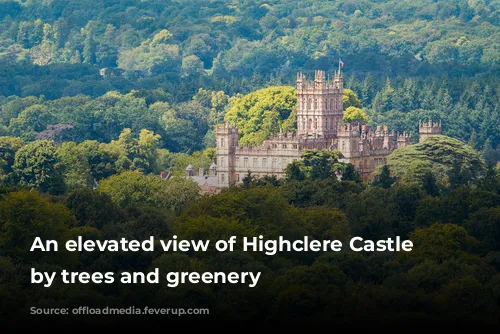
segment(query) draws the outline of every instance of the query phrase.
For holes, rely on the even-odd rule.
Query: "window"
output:
[[[248,159],[246,156],[244,159],[244,167],[247,168],[248,166]]]
[[[263,168],[267,168],[267,158],[263,158],[262,161],[262,166]]]
[[[235,138],[232,138],[232,147],[235,147]]]
[[[294,144],[292,145],[293,149],[297,149],[298,147],[298,145],[296,144]]]
[[[330,128],[329,127],[329,119],[326,119],[326,129]]]
[[[236,174],[237,180],[238,183],[240,180],[240,175],[238,174]]]
[[[225,166],[225,161],[224,157],[221,157],[220,160],[220,167],[225,167],[224,164]]]
[[[240,158],[238,157],[236,157],[235,164],[236,167],[240,167]]]
[[[221,138],[220,143],[220,147],[223,148],[224,146],[224,138]]]
[[[282,148],[285,149],[287,149],[287,144],[282,144]]]
[[[258,167],[258,159],[257,158],[253,158],[253,167],[256,168]]]
[[[325,110],[328,110],[328,100],[325,100]]]
[[[314,129],[317,129],[318,127],[318,122],[316,118],[314,124]]]
[[[318,100],[319,99],[315,98],[314,107],[315,110],[318,109]]]
[[[276,149],[278,146],[277,144],[273,143],[272,146],[272,148]]]
[[[302,125],[302,129],[305,130],[306,128],[305,122],[306,123],[304,119],[303,118]]]
[[[221,182],[224,183],[225,182],[225,178],[224,174],[221,174]]]
[[[272,161],[272,168],[275,169],[277,164],[277,158],[273,158]]]
[[[282,166],[284,169],[287,165],[287,160],[288,159],[284,158],[282,160]]]

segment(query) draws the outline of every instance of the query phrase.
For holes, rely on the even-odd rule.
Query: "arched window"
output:
[[[309,119],[308,124],[308,130],[311,130],[312,126],[312,119]]]
[[[224,146],[224,138],[221,138],[220,143],[220,147],[223,148]]]
[[[315,98],[314,107],[315,110],[319,109],[318,108],[318,100],[319,99]]]
[[[319,128],[318,127],[318,123],[317,119],[315,119],[314,128],[315,129]]]

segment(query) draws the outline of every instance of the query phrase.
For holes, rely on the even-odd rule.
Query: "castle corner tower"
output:
[[[234,166],[235,152],[238,145],[238,129],[227,122],[224,124],[219,124],[216,129],[217,142],[216,144],[217,166],[217,182],[219,186],[226,187],[235,183],[234,176]]]
[[[440,135],[441,133],[441,121],[437,122],[434,122],[430,120],[427,122],[419,122],[419,142],[421,142],[428,138],[429,136],[436,135]]]

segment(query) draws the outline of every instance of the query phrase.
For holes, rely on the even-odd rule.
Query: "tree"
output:
[[[467,145],[456,139],[440,135],[438,136],[430,136],[425,141],[402,148],[396,150],[387,157],[387,164],[394,176],[405,182],[422,182],[424,175],[430,171],[435,175],[437,181],[443,186],[448,186],[450,182],[451,172],[455,170],[457,176],[466,176],[472,181],[477,180],[485,171],[486,165],[480,154]],[[380,173],[381,169],[379,167],[376,173]]]
[[[303,171],[303,162],[298,160],[297,160],[287,165],[286,169],[286,173],[287,179],[299,181],[301,181],[305,179],[305,175]]]
[[[63,248],[57,252],[42,252],[38,251],[30,252],[31,247],[36,237],[38,237],[44,242],[47,240],[57,240],[60,246],[70,238],[70,227],[75,226],[75,221],[69,210],[61,204],[53,203],[47,198],[41,197],[37,192],[29,191],[19,191],[7,194],[2,197],[0,201],[0,246],[3,254],[15,258],[20,259],[25,263],[34,263],[35,261],[59,264],[61,265],[75,264],[78,256],[76,253],[66,253]]]
[[[194,201],[198,198],[199,186],[190,180],[175,178],[171,180],[163,180],[156,176],[151,175],[145,176],[136,171],[126,171],[116,175],[112,176],[104,180],[100,183],[98,188],[101,193],[108,194],[114,202],[123,208],[138,206],[149,206],[179,212],[187,204]]]
[[[23,142],[20,138],[14,137],[0,137],[0,153],[1,171],[4,176],[12,172],[12,167],[14,163],[15,159],[15,155],[18,150],[23,146]]]
[[[361,183],[361,177],[359,171],[356,170],[353,164],[349,163],[350,164],[347,164],[343,172],[342,173],[342,180],[345,181],[353,181],[357,183]]]
[[[422,183],[424,189],[428,195],[433,196],[438,196],[440,192],[439,186],[435,175],[429,170],[427,170],[424,174],[423,176]]]
[[[377,179],[372,183],[376,186],[383,187],[381,188],[387,189],[391,188],[391,187],[395,182],[395,177],[391,176],[391,172],[388,165],[384,164],[381,169],[381,171]]]
[[[201,75],[203,72],[203,67],[204,67],[203,63],[197,56],[193,55],[185,57],[182,59],[181,72],[182,76],[187,77],[193,77]]]
[[[93,180],[90,167],[87,158],[79,149],[76,143],[72,142],[64,142],[57,149],[56,154],[58,162],[57,168],[60,168],[67,189],[72,189],[80,187],[91,187],[93,184]]]
[[[64,202],[66,206],[77,219],[76,225],[81,226],[88,226],[102,229],[106,224],[119,223],[123,221],[125,217],[122,211],[111,199],[107,194],[103,194],[88,188],[80,188],[74,190],[67,195]]]
[[[93,24],[91,20],[87,25],[85,31],[85,37],[83,53],[83,62],[89,64],[95,64],[96,62],[96,47],[93,34]]]
[[[59,169],[57,165],[58,162],[56,152],[56,148],[53,142],[48,140],[39,140],[27,144],[18,150],[15,155],[13,167],[12,167],[16,180],[22,185],[38,189],[43,192],[60,193],[64,192],[64,183]]]
[[[307,150],[302,153],[302,163],[296,164],[302,171],[306,178],[314,180],[319,180],[331,178],[336,180],[338,172],[344,170],[344,165],[338,161],[339,157],[339,152],[326,150],[321,151],[313,150]]]
[[[352,90],[345,88],[343,91],[343,102],[344,110],[346,110],[351,107],[354,107],[360,109],[362,108],[362,105],[357,96]]]
[[[477,135],[475,129],[473,129],[469,140],[468,145],[472,147],[473,149],[477,149],[478,144],[477,141]]]
[[[475,238],[471,237],[463,227],[452,224],[440,224],[436,223],[429,227],[416,230],[410,234],[409,238],[414,244],[413,250],[406,255],[421,261],[427,261],[431,260],[440,263],[446,260],[454,258],[474,261],[472,254],[477,248],[478,242]]]
[[[258,145],[271,135],[277,133],[284,127],[291,129],[295,128],[295,118],[296,98],[295,88],[287,86],[280,86],[262,89],[240,97],[235,98],[230,109],[226,114],[224,119],[238,127],[240,138],[239,143],[243,145]]]
[[[366,122],[368,121],[368,117],[365,112],[364,113],[361,109],[351,106],[345,110],[343,120],[345,123],[356,122]]]

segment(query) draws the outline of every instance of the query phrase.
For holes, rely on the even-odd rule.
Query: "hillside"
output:
[[[222,119],[231,106],[228,99],[238,94],[247,94],[268,86],[293,86],[296,72],[300,69],[309,75],[314,69],[331,70],[337,67],[339,55],[345,64],[345,86],[356,92],[373,124],[386,124],[398,131],[414,131],[419,118],[443,119],[445,134],[468,142],[475,135],[474,149],[495,150],[500,143],[499,85],[497,80],[500,65],[499,18],[499,1],[369,0],[319,1],[315,0],[225,1],[179,0],[175,1],[137,0],[89,1],[35,0],[25,1],[1,0],[0,5],[0,134],[33,138],[33,132],[43,131],[52,123],[68,123],[78,129],[87,128],[87,134],[72,135],[70,139],[78,141],[84,137],[107,142],[118,135],[123,128],[132,128],[136,135],[142,126],[162,135],[162,146],[177,151],[197,150],[213,145],[213,134],[208,128]],[[154,118],[145,123],[123,115],[129,113],[119,105],[109,112],[97,112],[90,100],[102,101],[115,91],[144,101],[129,99],[134,113],[143,114],[154,102],[166,102],[170,105],[156,106],[154,113],[140,118]],[[45,105],[44,119],[24,119],[24,109],[35,104]],[[197,133],[186,142],[174,137],[182,133]],[[102,126],[112,126],[112,134],[100,136]],[[174,122],[170,135],[162,133],[168,124]],[[76,120],[75,110],[84,110],[84,115]],[[211,101],[211,94],[219,94],[222,100]],[[199,87],[204,89],[206,98],[200,98]],[[107,110],[109,105],[98,105],[97,110]],[[78,95],[86,96],[75,100],[63,100]],[[18,101],[18,97],[28,97],[29,101]]]

